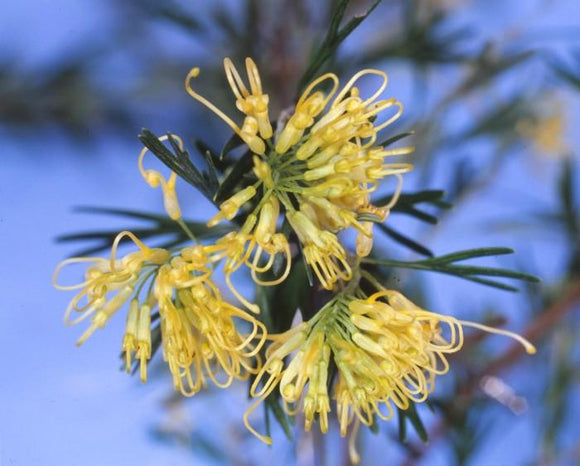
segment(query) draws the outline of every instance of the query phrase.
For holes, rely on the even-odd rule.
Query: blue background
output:
[[[294,448],[303,464],[309,464],[309,438],[299,436],[293,445],[278,434],[275,448],[267,448],[248,436],[239,421],[246,402],[243,384],[224,393],[213,390],[200,394],[184,405],[163,403],[171,393],[171,380],[167,373],[144,385],[118,370],[123,318],[114,319],[104,331],[97,332],[80,350],[74,347],[80,329],[64,327],[61,317],[71,296],[52,289],[51,278],[55,265],[75,248],[54,243],[55,236],[74,231],[126,226],[127,221],[71,212],[75,205],[96,205],[162,212],[160,193],[147,187],[139,175],[136,163],[140,145],[135,136],[142,125],[161,132],[189,127],[193,134],[204,135],[211,131],[211,142],[218,146],[228,134],[208,111],[190,125],[171,110],[172,101],[163,109],[140,103],[138,93],[131,109],[137,122],[131,131],[112,132],[105,121],[93,127],[90,141],[76,140],[48,122],[31,131],[0,124],[0,237],[2,241],[0,260],[0,353],[2,372],[0,383],[0,464],[5,465],[171,465],[231,463],[244,464],[294,463]],[[428,235],[429,246],[439,253],[477,246],[514,246],[520,255],[500,265],[533,264],[548,286],[561,275],[565,244],[559,232],[490,232],[489,225],[499,218],[512,218],[538,205],[548,209],[556,207],[554,180],[560,163],[523,146],[502,169],[495,187],[477,194]],[[88,49],[89,44],[106,43],[109,32],[120,27],[115,2],[22,0],[3,4],[0,20],[0,55],[14,58],[26,72],[47,72],[52,64]],[[457,9],[455,20],[472,22],[480,33],[493,37],[514,34],[530,44],[541,42],[546,48],[565,49],[558,32],[579,25],[580,4],[576,1],[468,1]],[[540,411],[533,401],[540,399],[547,355],[540,354],[511,373],[507,382],[531,403],[526,414],[517,417],[500,404],[487,413],[495,429],[476,455],[472,464],[530,464],[537,456]],[[422,278],[433,310],[479,321],[491,306],[509,317],[509,329],[521,329],[528,317],[524,298],[442,276]],[[168,24],[155,25],[156,50],[124,50],[117,56],[110,56],[93,70],[93,76],[104,88],[116,93],[126,80],[139,80],[147,62],[169,56],[191,57],[191,66],[222,60]],[[408,114],[428,110],[454,71],[446,69],[433,76],[432,94],[425,102],[415,99],[410,72],[403,64],[392,63],[385,67],[390,76],[390,92],[405,103]],[[402,450],[389,439],[396,426],[394,421],[377,436],[365,435],[365,464],[397,463]],[[578,141],[579,97],[570,92],[560,93],[567,117],[566,141],[573,147]],[[187,216],[204,220],[212,213],[205,201],[182,184],[180,191]],[[533,64],[488,89],[494,95],[508,94],[524,79],[533,79]],[[376,18],[351,37],[343,49],[347,55],[368,39],[380,20]],[[449,452],[443,443],[433,449],[423,464],[449,464]],[[184,441],[161,442],[152,432],[160,426],[168,432],[184,431]],[[470,152],[476,163],[491,150],[486,141],[478,141]],[[445,125],[461,125],[464,112],[475,111],[482,102],[472,101]],[[181,89],[187,67],[168,74],[176,89]],[[193,450],[184,447],[191,429],[203,439]],[[578,431],[572,424],[565,432],[568,444],[578,444]],[[489,349],[495,353],[508,344],[499,337],[491,337]],[[580,411],[577,399],[569,404],[570,419],[577,419]],[[422,187],[416,173],[408,179],[409,189]],[[225,458],[214,459],[211,445],[225,453]],[[393,217],[394,226],[408,228],[404,220]],[[514,196],[515,202],[504,203],[505,196]],[[189,101],[184,90],[178,98]],[[337,444],[337,438],[331,436],[329,445]],[[437,188],[437,175],[429,187]],[[433,417],[425,410],[427,422]]]

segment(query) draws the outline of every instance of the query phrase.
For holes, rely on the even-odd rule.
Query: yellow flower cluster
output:
[[[348,280],[353,276],[346,253],[337,236],[338,232],[352,226],[358,230],[357,251],[358,256],[368,255],[372,247],[372,222],[358,220],[362,216],[371,214],[378,221],[383,221],[392,205],[377,207],[370,203],[369,194],[377,189],[379,182],[388,175],[396,175],[398,182],[397,193],[401,187],[401,174],[413,168],[408,163],[386,163],[386,157],[409,154],[413,148],[388,149],[375,145],[378,133],[401,116],[403,106],[395,98],[379,99],[387,85],[387,76],[383,71],[368,69],[355,74],[339,91],[339,79],[330,72],[313,81],[305,90],[287,121],[279,121],[275,133],[269,118],[269,97],[264,93],[256,65],[250,58],[246,59],[247,86],[229,58],[224,63],[226,75],[236,100],[236,108],[245,115],[241,127],[192,88],[191,81],[199,75],[199,68],[192,69],[185,80],[188,93],[223,119],[254,153],[254,172],[257,182],[238,192],[221,204],[220,211],[207,225],[214,225],[222,220],[232,220],[244,205],[258,197],[243,227],[244,239],[234,235],[238,244],[244,241],[257,243],[257,252],[249,265],[254,277],[271,269],[276,254],[284,252],[288,266],[284,274],[272,283],[277,284],[286,277],[291,261],[287,239],[276,231],[280,209],[284,208],[285,216],[301,243],[305,260],[312,268],[324,288],[331,289],[339,279]],[[376,76],[381,81],[370,97],[362,98],[357,83],[365,76]],[[270,256],[265,265],[259,266],[263,252]],[[229,271],[245,256],[240,253]],[[390,114],[383,122],[379,117],[384,113]],[[248,255],[252,252],[250,247],[243,251]]]
[[[272,124],[269,115],[269,96],[264,93],[256,65],[249,57],[246,61],[247,85],[229,59],[224,61],[226,75],[244,120],[240,126],[192,88],[191,82],[200,72],[196,67],[186,77],[187,92],[222,118],[253,152],[253,179],[220,204],[218,213],[206,223],[210,229],[222,221],[236,221],[239,227],[210,244],[198,244],[183,220],[176,192],[176,172],[167,177],[144,166],[145,148],[139,156],[139,170],[150,187],[161,188],[168,216],[179,224],[194,244],[174,250],[147,247],[132,232],[122,231],[113,242],[110,259],[81,257],[67,260],[58,265],[53,282],[58,289],[79,291],[65,311],[65,324],[74,325],[90,317],[90,325],[77,342],[80,346],[97,328],[103,328],[116,312],[128,304],[125,332],[122,343],[127,372],[132,369],[134,357],[139,361],[141,380],[146,381],[148,363],[156,346],[152,334],[160,345],[177,390],[189,397],[211,382],[220,387],[228,387],[233,380],[253,378],[249,393],[258,400],[245,412],[244,421],[249,430],[268,444],[272,440],[258,433],[249,423],[249,415],[277,389],[288,414],[302,413],[307,431],[317,419],[322,433],[329,429],[329,413],[334,409],[343,437],[351,424],[372,425],[376,419],[391,419],[396,408],[406,410],[411,402],[423,402],[434,389],[436,375],[449,371],[447,356],[463,346],[463,327],[469,326],[511,337],[521,342],[529,353],[536,351],[530,343],[514,334],[422,310],[396,291],[384,289],[360,266],[360,258],[372,252],[372,222],[384,221],[402,189],[402,174],[413,167],[405,163],[386,163],[388,157],[409,154],[413,148],[389,149],[375,143],[379,132],[400,117],[403,107],[395,98],[381,99],[388,77],[379,70],[363,70],[352,77],[341,89],[336,75],[328,73],[313,81],[306,89],[289,117]],[[291,240],[278,226],[285,220],[295,233],[303,257],[326,290],[340,289],[311,319],[279,334],[269,336],[262,321],[225,301],[213,281],[214,266],[223,260],[226,283],[241,303],[256,315],[261,310],[242,296],[231,281],[231,275],[245,264],[257,285],[276,286],[288,278],[292,261]],[[370,196],[383,178],[393,175],[398,183],[392,200],[385,206],[372,206]],[[63,286],[57,282],[63,268],[72,264],[88,264],[83,283]],[[357,230],[356,260],[351,260],[337,235],[350,226]],[[365,76],[379,77],[379,85],[369,97],[362,97],[357,83]],[[125,237],[137,245],[137,250],[117,259],[117,248]],[[363,278],[377,291],[368,297],[358,283]],[[265,352],[260,353],[267,339],[271,341]],[[175,142],[183,149],[183,142],[175,136]],[[357,456],[351,447],[352,460]]]
[[[127,373],[131,370],[133,355],[140,361],[141,380],[145,383],[147,376],[146,368],[152,352],[152,326],[160,333],[164,358],[172,374],[175,388],[187,397],[193,395],[210,380],[217,386],[226,387],[235,379],[243,380],[260,368],[258,353],[265,341],[266,329],[261,322],[224,300],[212,280],[212,264],[206,247],[199,245],[187,247],[175,253],[162,249],[148,248],[130,232],[121,232],[115,240],[110,260],[99,258],[75,258],[64,261],[57,268],[54,278],[55,288],[66,290],[77,289],[81,290],[72,300],[65,314],[65,324],[74,325],[90,317],[91,324],[76,344],[81,345],[98,328],[103,328],[113,315],[130,301],[122,347],[125,356]],[[59,285],[58,278],[64,266],[77,263],[90,263],[82,283],[74,285]],[[120,259],[115,259],[119,241],[128,236],[140,249]],[[242,335],[236,328],[236,321],[245,322],[252,327],[248,335]],[[71,320],[72,313],[79,315]]]
[[[435,376],[449,371],[447,355],[460,350],[463,345],[463,326],[471,326],[490,332],[509,336],[522,343],[529,354],[536,351],[531,344],[516,334],[429,312],[420,308],[396,291],[381,289],[367,298],[359,288],[352,292],[339,293],[309,321],[301,324],[284,333],[267,337],[273,342],[266,350],[266,360],[251,387],[250,394],[259,400],[247,410],[244,418],[247,428],[266,443],[271,443],[271,439],[260,434],[249,424],[248,415],[277,388],[287,413],[292,415],[301,410],[307,431],[317,417],[323,434],[328,431],[328,415],[331,411],[329,391],[329,365],[331,356],[336,367],[333,395],[341,434],[345,436],[352,421],[370,426],[378,419],[389,420],[393,415],[395,406],[405,411],[411,402],[423,402],[435,388]]]

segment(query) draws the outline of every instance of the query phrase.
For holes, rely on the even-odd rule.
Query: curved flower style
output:
[[[98,328],[102,328],[117,311],[130,301],[122,347],[125,356],[127,372],[131,371],[133,354],[140,362],[141,381],[145,382],[147,377],[146,368],[152,352],[152,325],[158,318],[164,358],[173,376],[175,388],[188,397],[193,395],[210,380],[220,387],[226,387],[235,379],[245,379],[260,368],[259,350],[265,342],[266,330],[263,324],[241,310],[223,300],[219,291],[211,280],[212,270],[206,247],[200,245],[185,248],[175,255],[166,250],[148,248],[130,232],[121,232],[115,240],[110,260],[99,258],[75,258],[64,261],[57,268],[54,279],[55,287],[65,290],[82,289],[71,302],[65,314],[65,323],[73,325],[92,315],[91,325],[78,341],[79,346]],[[83,283],[70,286],[58,285],[57,280],[62,268],[71,263],[94,263],[87,269]],[[139,251],[131,253],[120,259],[115,259],[119,241],[127,236],[139,247]],[[235,321],[244,321],[252,326],[249,335],[239,334]],[[71,321],[72,312],[81,314]],[[226,373],[226,379],[220,379],[220,372]],[[150,290],[143,294],[146,284]]]
[[[406,163],[386,163],[387,157],[409,154],[414,148],[387,149],[375,145],[378,133],[400,117],[403,105],[395,99],[379,99],[387,85],[387,74],[378,70],[363,70],[354,75],[339,92],[339,79],[330,72],[313,81],[304,91],[287,122],[280,122],[275,132],[269,119],[269,97],[264,93],[256,65],[252,59],[246,58],[247,86],[229,58],[223,62],[227,78],[236,99],[236,107],[245,115],[241,126],[193,89],[191,81],[199,75],[199,68],[192,69],[186,79],[186,89],[190,95],[222,118],[247,145],[254,154],[254,172],[259,181],[238,192],[221,204],[220,211],[207,225],[213,225],[222,220],[231,220],[245,204],[256,198],[255,205],[242,229],[246,231],[244,238],[236,238],[239,244],[250,244],[244,253],[232,252],[230,256],[235,264],[246,262],[255,276],[271,269],[276,254],[284,253],[288,266],[282,276],[270,283],[276,284],[282,281],[289,271],[290,256],[286,238],[275,233],[280,206],[284,209],[287,218],[302,244],[306,261],[313,269],[324,288],[331,289],[338,279],[349,280],[352,276],[346,253],[335,234],[351,226],[358,230],[357,251],[359,255],[368,255],[372,247],[372,222],[358,219],[370,214],[377,221],[383,221],[392,205],[379,208],[371,205],[369,196],[385,176],[394,175],[398,179],[397,196],[402,184],[401,175],[413,167]],[[377,76],[381,81],[370,97],[362,98],[357,84],[365,76]],[[258,265],[263,252],[271,255],[264,266]],[[254,240],[259,246],[253,260],[248,260],[253,251]],[[266,235],[259,227],[264,224],[268,225]],[[390,114],[384,120],[379,117],[385,113]],[[330,85],[330,91],[322,90],[326,85]],[[237,267],[232,265],[229,272]]]
[[[98,328],[103,328],[109,320],[130,298],[137,287],[140,292],[139,283],[143,284],[150,276],[150,272],[169,259],[169,252],[162,249],[153,249],[149,248],[130,232],[124,231],[117,236],[113,244],[110,259],[86,257],[71,258],[60,263],[56,268],[53,280],[54,286],[61,290],[81,290],[71,301],[65,313],[64,319],[65,325],[74,325],[91,316],[91,325],[78,341],[76,345],[81,345]],[[85,272],[85,281],[74,285],[59,285],[57,281],[63,267],[76,263],[92,263]],[[138,246],[139,251],[131,253],[120,259],[116,258],[117,249],[120,242],[126,236]],[[72,320],[73,311],[81,315]]]
[[[143,148],[138,159],[138,167],[141,174],[149,186],[153,188],[161,187],[164,199],[164,206],[167,213],[171,219],[179,222],[181,218],[181,209],[179,205],[175,189],[176,185],[177,175],[174,171],[171,173],[168,179],[165,179],[161,173],[156,170],[144,168],[143,160],[149,149]],[[183,150],[183,141],[177,136],[173,135],[173,137],[177,142],[180,148]],[[159,138],[160,142],[167,140],[169,136],[163,136]]]
[[[250,393],[259,400],[246,412],[245,420],[247,428],[263,441],[270,443],[272,439],[260,435],[249,425],[248,416],[275,388],[279,390],[286,411],[291,415],[301,409],[305,419],[305,429],[309,430],[317,413],[322,433],[328,430],[328,414],[331,410],[328,391],[329,383],[329,363],[331,356],[337,369],[333,395],[341,433],[344,437],[351,423],[370,425],[378,418],[388,420],[394,415],[394,406],[404,410],[409,407],[409,402],[424,402],[435,387],[435,377],[450,370],[446,355],[460,350],[463,345],[463,326],[474,327],[493,333],[506,335],[519,341],[530,354],[535,352],[534,347],[521,337],[508,331],[500,330],[423,310],[396,291],[383,289],[361,300],[362,292],[359,288],[356,292],[339,294],[329,302],[310,320],[282,334],[268,336],[273,342],[266,351],[266,360],[251,387]]]

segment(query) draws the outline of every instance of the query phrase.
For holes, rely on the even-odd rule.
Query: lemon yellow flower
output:
[[[217,386],[228,387],[235,378],[243,380],[256,371],[259,364],[256,356],[265,340],[266,330],[263,324],[239,309],[223,300],[219,291],[210,279],[211,273],[210,263],[203,246],[195,246],[185,249],[168,263],[161,267],[155,281],[154,293],[159,306],[164,358],[167,362],[172,373],[175,387],[184,395],[189,396],[194,394],[205,385],[208,378]],[[253,328],[248,336],[242,336],[236,329],[235,320],[240,320],[250,324]],[[227,377],[221,381],[218,376],[222,371]]]
[[[173,376],[175,388],[188,396],[193,395],[210,380],[218,386],[227,387],[235,379],[245,379],[260,368],[259,351],[265,341],[266,329],[262,323],[224,300],[211,279],[213,270],[207,249],[212,247],[198,245],[184,248],[176,254],[163,249],[149,248],[129,232],[122,232],[115,238],[110,259],[96,258],[75,258],[64,261],[57,268],[54,278],[55,287],[65,290],[80,289],[67,308],[64,322],[72,326],[91,316],[91,324],[78,341],[79,346],[98,328],[102,328],[125,304],[130,302],[122,344],[127,372],[131,370],[133,356],[139,360],[141,381],[147,380],[147,364],[152,354],[152,325],[158,317],[164,358]],[[63,267],[77,263],[89,263],[83,283],[74,285],[63,285],[56,283]],[[115,258],[119,242],[126,237],[130,238],[140,249],[119,259]],[[245,336],[238,331],[237,324],[249,326],[250,332]],[[72,313],[80,314],[73,319]],[[147,284],[150,291],[144,291]]]
[[[65,313],[64,319],[65,325],[74,325],[91,316],[91,324],[87,330],[76,343],[80,345],[98,328],[103,328],[112,316],[128,301],[135,291],[137,284],[150,277],[150,271],[155,269],[169,258],[169,252],[165,250],[156,248],[149,248],[130,232],[124,231],[117,236],[113,244],[110,259],[85,257],[73,258],[63,261],[58,265],[54,275],[53,282],[56,288],[62,290],[81,290],[71,301]],[[64,267],[78,263],[93,264],[86,268],[85,281],[74,285],[58,285],[58,278]],[[129,238],[139,247],[138,251],[128,254],[120,260],[115,257],[119,243],[125,237]],[[80,314],[71,320],[72,313]]]
[[[376,190],[380,181],[387,176],[397,176],[397,194],[401,188],[401,175],[413,167],[408,163],[386,163],[388,157],[409,154],[414,148],[387,149],[381,145],[375,146],[378,133],[399,118],[402,112],[402,104],[394,98],[380,99],[387,85],[387,76],[383,71],[369,69],[358,72],[339,90],[339,80],[334,74],[328,73],[314,80],[305,90],[287,121],[278,123],[275,132],[269,118],[269,97],[264,93],[256,64],[249,57],[245,60],[248,85],[227,57],[224,61],[225,73],[236,100],[236,107],[244,116],[241,126],[192,88],[192,80],[199,76],[199,68],[192,69],[186,79],[186,89],[191,96],[217,114],[247,145],[254,154],[254,172],[258,182],[234,194],[220,205],[220,212],[207,223],[210,227],[222,220],[233,220],[246,203],[253,203],[248,217],[255,224],[248,228],[248,222],[241,228],[247,230],[242,237],[229,238],[223,242],[231,245],[229,252],[223,252],[233,264],[245,263],[251,268],[254,279],[260,281],[257,274],[270,270],[277,253],[285,254],[289,272],[290,258],[289,247],[284,236],[277,236],[276,227],[281,207],[303,245],[304,259],[313,269],[323,287],[331,290],[338,279],[349,280],[352,276],[345,251],[335,234],[349,227],[357,228],[360,238],[357,251],[367,255],[372,247],[372,232],[368,214],[377,208],[370,204],[369,195]],[[359,80],[369,76],[378,80],[378,86],[369,97],[362,97],[358,87]],[[381,210],[374,221],[384,220],[390,207]],[[270,255],[263,267],[258,265],[263,253]],[[286,277],[286,273],[269,283],[279,283]],[[366,221],[358,218],[367,213]],[[260,246],[254,250],[254,242]]]
[[[266,360],[251,387],[250,394],[259,399],[247,411],[244,419],[249,430],[265,442],[271,443],[271,439],[260,434],[249,424],[248,416],[273,391],[278,389],[288,415],[301,410],[305,419],[305,429],[309,430],[317,414],[322,432],[328,431],[328,415],[331,410],[328,391],[333,384],[333,397],[341,435],[346,436],[350,424],[371,426],[377,419],[389,420],[394,415],[395,407],[406,410],[411,402],[424,402],[435,387],[435,377],[449,371],[448,355],[460,350],[463,345],[463,327],[473,327],[513,338],[521,343],[531,355],[536,351],[524,338],[510,332],[426,311],[417,306],[397,291],[381,289],[367,298],[359,288],[338,294],[321,309],[313,318],[282,334],[268,336],[273,341],[266,351]],[[331,357],[336,367],[336,380],[329,380],[328,368]]]
[[[346,253],[339,241],[336,235],[326,230],[322,230],[314,224],[314,220],[301,211],[292,211],[287,214],[288,221],[297,234],[303,246],[303,252],[305,260],[310,265],[324,287],[330,289],[333,283],[339,279],[348,280],[352,277],[352,270],[346,259]]]

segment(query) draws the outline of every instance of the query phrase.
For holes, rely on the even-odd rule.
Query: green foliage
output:
[[[377,146],[388,147],[401,140],[414,134],[416,134],[412,131],[408,132],[404,132],[388,138],[380,143],[376,144]]]
[[[377,225],[380,230],[392,239],[411,250],[421,255],[430,257],[434,255],[431,250],[406,236],[392,228],[382,223],[378,223]]]
[[[493,50],[492,46],[488,44],[482,51],[477,58],[474,64],[474,70],[462,83],[455,92],[455,96],[461,96],[486,86],[492,80],[497,78],[505,72],[513,70],[519,65],[530,59],[535,53],[528,51],[507,53],[502,55],[498,55],[496,50]]]
[[[448,434],[453,453],[455,457],[455,464],[460,465],[469,464],[469,461],[473,456],[481,445],[482,441],[489,432],[492,425],[490,420],[483,419],[486,404],[484,399],[474,397],[468,400],[460,395],[453,398],[448,398],[442,399],[432,398],[431,403],[442,415],[446,426],[450,426]]]
[[[571,86],[577,91],[580,91],[580,51],[576,50],[573,54],[574,65],[572,66],[565,63],[561,60],[549,55],[546,56],[547,61],[552,70],[557,77]]]
[[[446,193],[441,190],[426,190],[412,193],[402,193],[396,203],[391,209],[391,213],[399,213],[411,216],[421,221],[433,224],[439,223],[437,217],[422,210],[417,207],[418,204],[425,204],[434,206],[440,209],[450,209],[452,205],[442,199]],[[373,201],[374,204],[380,206],[387,204],[394,194],[390,194]]]
[[[528,101],[528,97],[522,94],[518,94],[505,102],[495,106],[486,114],[482,117],[470,128],[456,137],[449,141],[448,145],[451,146],[482,136],[491,136],[500,137],[504,135],[514,138],[514,129],[519,121],[529,115],[531,109]]]
[[[83,256],[95,254],[109,249],[119,232],[125,230],[130,230],[142,240],[158,240],[157,247],[169,249],[178,246],[190,240],[183,230],[172,220],[165,215],[159,215],[143,212],[121,209],[85,206],[77,208],[78,212],[124,217],[131,220],[137,220],[149,222],[148,226],[140,227],[129,226],[110,230],[103,230],[74,233],[58,236],[56,240],[63,243],[75,243],[83,241],[91,241],[96,244],[75,252],[74,256]],[[219,225],[209,229],[205,223],[183,220],[191,231],[199,240],[214,239],[224,235],[234,228],[229,225]],[[165,238],[170,235],[169,239]]]
[[[411,425],[423,443],[428,441],[428,433],[417,411],[416,403],[412,401],[409,402],[409,407],[405,410],[397,408],[398,414],[398,418],[399,438],[401,442],[407,442],[407,420]]]
[[[172,152],[160,141],[158,137],[149,130],[144,128],[138,137],[145,147],[148,149],[173,171],[199,191],[209,200],[213,202],[214,197],[217,186],[217,177],[214,163],[207,163],[208,171],[200,172],[195,166],[190,159],[189,153],[185,150],[180,148],[178,142],[173,135],[167,134],[168,140],[174,152]],[[211,152],[204,153],[206,160],[212,157]]]
[[[358,15],[351,19],[341,28],[340,26],[342,22],[347,8],[351,1],[349,0],[336,0],[329,28],[325,37],[311,58],[309,63],[298,84],[298,95],[302,92],[309,82],[311,82],[319,73],[325,62],[335,55],[340,45],[369,15],[379,4],[382,0],[375,0],[370,7],[365,13]]]
[[[451,208],[451,204],[442,199],[445,193],[441,190],[426,190],[412,193],[404,193],[400,195],[395,205],[389,210],[393,213],[404,214],[426,223],[433,224],[437,224],[438,220],[436,216],[424,211],[416,206],[420,204],[425,204],[434,206],[440,209],[447,209]],[[434,255],[430,249],[405,235],[392,227],[376,220],[368,219],[376,222],[379,230],[395,241],[409,249],[419,254],[430,257]],[[378,206],[386,205],[394,195],[390,194],[373,201]]]
[[[269,418],[270,411],[273,414],[276,420],[283,430],[288,439],[292,439],[292,422],[290,417],[281,407],[280,395],[279,391],[274,391],[264,400],[266,423],[266,435],[270,437],[271,433]]]
[[[462,43],[472,38],[473,34],[469,27],[462,27],[449,31],[446,23],[448,18],[446,13],[442,11],[429,15],[423,15],[419,13],[421,6],[420,1],[410,0],[403,3],[402,21],[404,26],[399,34],[382,41],[369,51],[357,57],[359,66],[368,66],[386,58],[400,58],[408,60],[420,67],[424,67],[430,64],[441,64],[460,63],[469,59],[469,55],[460,51]]]
[[[452,275],[467,280],[508,291],[518,291],[518,289],[505,283],[482,277],[494,277],[509,278],[534,282],[539,282],[538,278],[532,275],[521,272],[498,268],[464,265],[456,265],[456,263],[470,259],[491,256],[505,255],[514,253],[513,249],[497,247],[492,248],[483,248],[466,250],[441,256],[418,261],[401,261],[390,259],[385,259],[367,258],[363,259],[363,263],[373,264],[390,267],[395,267],[427,271],[436,272]]]
[[[292,264],[290,273],[286,280],[277,286],[256,286],[255,299],[261,310],[260,317],[266,326],[269,332],[278,333],[288,330],[298,310],[302,313],[303,319],[307,320],[314,315],[315,310],[313,301],[314,291],[309,284],[309,279],[306,272],[307,268],[303,261],[300,257],[296,257]],[[271,279],[274,277],[269,274],[266,278]]]
[[[148,0],[142,3],[153,18],[159,18],[170,22],[184,29],[187,33],[199,34],[204,28],[202,23],[198,19],[188,12],[173,0],[161,2],[163,3]]]
[[[244,175],[251,171],[253,164],[253,155],[250,151],[246,151],[244,154],[233,166],[226,177],[221,182],[216,191],[215,198],[217,204],[222,202],[232,195],[236,188],[243,184]]]
[[[574,189],[575,185],[573,162],[571,158],[566,158],[562,164],[561,173],[559,183],[559,190],[561,210],[561,219],[571,247],[568,262],[568,274],[571,278],[580,277],[580,218],[579,207],[576,202]]]

